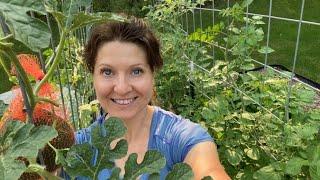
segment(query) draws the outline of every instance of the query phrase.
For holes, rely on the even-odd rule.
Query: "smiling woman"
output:
[[[216,179],[229,179],[229,178],[220,162],[215,145],[211,136],[199,125],[170,112],[164,110],[157,106],[153,106],[149,103],[153,95],[154,75],[162,66],[163,62],[160,53],[160,46],[158,41],[147,25],[141,19],[133,19],[129,22],[111,22],[97,26],[93,30],[86,46],[84,55],[88,68],[93,75],[93,82],[98,101],[106,114],[97,119],[90,127],[81,130],[76,133],[76,143],[81,144],[81,143],[90,142],[90,134],[91,128],[102,123],[108,117],[114,116],[122,119],[128,131],[122,139],[126,139],[128,143],[128,155],[121,159],[115,161],[116,165],[122,169],[121,173],[124,174],[124,165],[130,153],[137,153],[138,157],[138,163],[142,161],[147,150],[157,150],[166,157],[166,165],[160,172],[161,179],[164,179],[170,170],[172,170],[174,164],[182,162],[188,163],[191,167],[197,180],[205,176],[211,176]],[[99,179],[108,179],[111,174],[111,169],[104,169],[99,174]],[[148,179],[148,174],[144,174],[139,179]],[[114,147],[120,138],[110,144]],[[79,180],[84,177],[78,177]]]
[[[152,97],[153,81],[153,73],[148,64],[144,50],[135,44],[130,42],[111,41],[113,42],[104,43],[98,50],[93,74],[94,88],[95,88],[97,97],[103,109],[107,110],[109,116],[115,116],[127,121],[131,121],[137,118],[140,119],[144,119],[146,106]]]

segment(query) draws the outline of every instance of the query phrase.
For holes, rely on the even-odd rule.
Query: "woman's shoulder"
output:
[[[187,119],[179,115],[174,114],[173,112],[167,111],[157,106],[155,109],[152,126],[151,128],[152,136],[150,144],[149,144],[151,149],[157,149],[165,155],[169,166],[179,162],[182,162],[191,148],[195,145],[201,142],[208,141],[214,141],[210,135],[202,126]]]
[[[155,111],[153,119],[153,125],[156,126],[155,130],[155,134],[159,135],[161,134],[165,135],[165,133],[168,137],[172,137],[172,133],[177,134],[186,134],[190,135],[194,134],[194,131],[202,131],[206,132],[206,131],[200,124],[193,122],[188,119],[174,113],[170,111],[165,110],[159,107],[155,107]]]
[[[193,122],[188,119],[184,118],[181,116],[169,111],[163,109],[159,107],[156,107],[152,124],[151,131],[153,132],[153,136],[156,136],[159,140],[159,137],[163,141],[170,144],[185,144],[196,143],[201,141],[208,140],[212,141],[213,139],[209,134],[206,129],[203,128],[200,124]]]

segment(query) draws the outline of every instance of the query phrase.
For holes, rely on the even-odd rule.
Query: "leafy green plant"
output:
[[[49,141],[58,135],[54,128],[49,126],[35,127],[34,125],[22,123],[18,121],[9,121],[5,126],[7,127],[1,132],[0,139],[1,146],[0,144],[1,155],[0,153],[1,160],[0,169],[1,179],[17,179],[21,176],[23,172],[28,171],[32,172],[36,171],[40,174],[45,174],[49,177],[53,177],[52,175],[48,174],[44,171],[44,167],[38,165],[35,161],[37,156],[38,150],[44,147],[48,141]],[[27,166],[23,158],[29,159],[31,163]]]
[[[29,118],[29,122],[33,121],[32,115],[36,105],[40,102],[49,102],[56,106],[58,104],[49,98],[38,97],[37,95],[43,85],[51,78],[61,59],[62,59],[67,37],[74,31],[79,28],[95,23],[104,22],[110,20],[125,20],[121,17],[110,13],[97,13],[89,14],[85,12],[78,12],[78,9],[89,6],[90,2],[79,0],[70,0],[65,2],[55,1],[40,1],[36,3],[29,1],[20,2],[12,1],[1,2],[0,12],[5,18],[13,34],[0,39],[0,47],[1,63],[7,74],[11,77],[9,64],[13,64],[16,69],[18,76],[25,88],[27,100],[26,106],[30,108]],[[55,150],[56,154],[57,163],[61,163],[69,174],[73,177],[80,175],[96,179],[98,173],[101,169],[114,167],[114,159],[120,158],[126,155],[127,148],[127,144],[124,140],[120,140],[114,149],[110,149],[110,143],[117,138],[122,137],[125,132],[124,127],[119,120],[109,119],[107,123],[100,127],[93,128],[92,140],[93,144],[81,144],[72,146],[70,149],[57,149],[49,143],[50,147]],[[2,168],[5,178],[14,179],[18,178],[23,172],[30,172],[37,173],[42,176],[54,179],[58,178],[45,171],[43,167],[36,164],[35,161],[38,150],[52,139],[51,135],[55,132],[40,126],[35,128],[29,123],[23,126],[16,121],[7,121],[9,125],[17,126],[17,128],[9,126],[5,128],[6,134],[0,138],[4,145],[2,151],[6,163],[2,166],[10,165],[10,169],[6,167]],[[46,24],[38,18],[31,17],[28,12],[36,13],[37,17],[42,16],[48,13],[55,18],[60,33],[58,45],[49,56],[46,66],[48,70],[44,77],[34,82],[30,80],[16,56],[13,48],[12,37],[28,46],[32,50],[37,51],[48,46],[50,37],[50,34]],[[126,173],[124,179],[134,179],[144,173],[151,173],[153,178],[159,177],[158,172],[160,168],[164,165],[165,161],[161,154],[155,151],[148,151],[144,157],[144,161],[140,164],[136,164],[137,154],[130,155],[125,167]],[[174,177],[178,175],[189,177],[192,175],[190,167],[183,165],[183,171],[176,174],[173,171],[170,176]],[[94,154],[92,147],[99,151],[96,164],[91,164],[92,158]],[[119,168],[114,168],[112,176],[113,180],[119,178]],[[27,165],[16,162],[18,157],[23,157]],[[25,27],[29,28],[22,33],[17,32]],[[24,148],[32,148],[32,149],[26,152]],[[13,15],[14,10],[20,13]],[[27,38],[25,37],[41,37],[39,38]],[[42,135],[45,129],[46,136]],[[33,132],[39,129],[39,133]],[[174,170],[180,170],[176,166]],[[11,139],[12,136],[18,139]],[[11,171],[11,167],[16,171]],[[12,140],[15,140],[11,146]],[[39,147],[36,143],[40,143]],[[67,153],[66,157],[63,155]]]
[[[189,5],[188,9],[185,2],[174,1],[167,1],[156,7],[155,13],[148,16],[150,22],[154,23],[163,42],[163,54],[165,61],[164,69],[158,77],[157,92],[160,100],[167,108],[172,110],[204,125],[215,139],[221,160],[230,176],[236,179],[269,179],[302,178],[317,179],[317,168],[318,158],[312,155],[316,150],[309,153],[308,149],[316,149],[319,145],[319,130],[318,111],[308,108],[314,100],[316,92],[298,83],[293,83],[288,106],[290,117],[288,122],[285,118],[285,109],[287,102],[289,80],[267,69],[256,72],[249,72],[254,66],[251,56],[256,53],[272,53],[273,49],[260,45],[265,34],[259,26],[264,23],[260,16],[244,16],[244,8],[253,1],[245,1],[236,4],[232,7],[222,10],[219,15],[225,20],[203,30],[198,29],[187,37],[178,19],[184,16],[197,5]],[[210,54],[213,45],[216,51],[221,51],[224,55],[222,59],[213,61]],[[174,8],[170,4],[179,4]]]
[[[82,12],[78,12],[78,9],[89,5],[90,2],[86,1],[71,1],[64,1],[62,6],[62,2],[52,1],[39,1],[35,2],[31,1],[4,1],[0,2],[1,6],[0,11],[0,15],[4,17],[7,25],[8,25],[12,34],[9,35],[0,39],[0,62],[8,76],[12,78],[10,70],[12,63],[17,73],[17,78],[26,93],[25,104],[28,112],[28,123],[47,123],[54,126],[53,119],[51,116],[44,118],[44,122],[38,122],[37,118],[33,118],[35,107],[40,103],[50,103],[56,107],[58,103],[49,98],[40,96],[39,93],[46,84],[48,80],[52,77],[53,73],[62,57],[62,54],[67,36],[78,28],[91,24],[111,20],[124,20],[120,17],[109,13],[100,13],[90,14]],[[54,17],[57,22],[60,33],[61,31],[59,42],[53,53],[50,57],[47,63],[48,72],[42,77],[33,82],[33,80],[28,77],[22,66],[17,58],[13,47],[14,39],[21,42],[34,51],[38,51],[49,46],[50,34],[46,23],[40,20],[42,15],[43,17],[46,13],[50,13]],[[27,172],[34,172],[38,173],[39,168],[35,168],[32,164]],[[33,160],[26,157],[26,163],[29,163]],[[38,150],[42,147],[32,146]],[[8,119],[9,122],[16,119]],[[36,156],[38,152],[34,152],[34,156]],[[59,122],[55,125],[60,126]],[[32,16],[31,14],[36,14],[36,16]],[[49,140],[45,139],[47,144]],[[22,168],[22,172],[26,169]]]
[[[55,150],[59,155],[57,160],[61,163],[68,174],[73,178],[79,176],[83,176],[92,179],[97,179],[100,171],[107,168],[112,170],[112,174],[110,179],[120,179],[120,168],[116,167],[114,161],[115,159],[119,159],[123,157],[127,154],[128,146],[126,140],[122,139],[118,141],[114,148],[110,147],[111,142],[117,139],[122,138],[126,131],[125,127],[120,119],[114,117],[110,117],[103,124],[94,126],[90,131],[92,138],[90,144],[89,142],[72,146],[65,156],[61,150]],[[139,165],[137,162],[137,154],[135,153],[129,155],[125,165],[125,173],[122,179],[135,179],[141,175],[147,173],[152,174],[152,178],[159,178],[159,171],[165,164],[165,159],[157,150],[150,150],[146,152],[143,160]],[[190,178],[194,176],[191,169],[187,164],[177,164],[169,174],[166,179],[185,178]]]

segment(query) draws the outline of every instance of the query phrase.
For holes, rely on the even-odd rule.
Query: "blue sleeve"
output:
[[[173,133],[171,150],[172,156],[173,154],[172,159],[175,163],[182,162],[183,162],[188,153],[196,144],[207,141],[212,141],[213,143],[213,139],[207,131],[202,127],[198,124],[192,122],[188,120],[182,120],[173,127],[174,133]]]

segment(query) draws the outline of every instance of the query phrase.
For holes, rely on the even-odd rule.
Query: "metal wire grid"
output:
[[[286,120],[289,120],[289,109],[291,93],[294,81],[301,83],[309,88],[310,88],[319,93],[320,90],[302,81],[294,76],[297,62],[298,58],[299,48],[301,29],[301,24],[308,24],[313,25],[320,26],[320,23],[316,22],[308,21],[303,20],[303,15],[305,4],[305,0],[302,0],[301,4],[300,13],[300,19],[294,19],[282,17],[272,16],[272,7],[273,1],[271,0],[269,2],[269,10],[268,15],[263,14],[251,13],[249,11],[249,6],[247,6],[246,11],[246,16],[255,16],[257,15],[268,19],[267,28],[267,35],[266,46],[269,47],[270,39],[270,34],[271,20],[274,19],[298,23],[296,42],[294,56],[293,61],[293,65],[291,74],[288,74],[268,65],[268,53],[266,53],[264,59],[264,64],[254,59],[252,60],[256,63],[263,66],[266,69],[270,69],[284,77],[289,78],[288,89],[285,106],[285,116]],[[197,19],[195,17],[195,10],[199,10],[200,29],[203,30],[202,21],[203,23],[202,16],[202,11],[212,11],[212,25],[216,24],[215,23],[215,13],[221,11],[221,9],[216,9],[215,6],[214,1],[212,1],[212,8],[205,8],[201,6],[191,9],[192,15],[192,23],[193,23],[191,28],[195,31],[196,23]],[[244,96],[248,98],[264,110],[269,113],[276,118],[281,119],[258,102],[256,101],[245,92],[237,87],[234,87],[234,90],[240,93]],[[211,74],[208,70],[201,66],[197,64],[185,54],[186,59],[190,62],[190,71],[194,71],[194,66],[205,73]],[[186,34],[189,34],[189,17],[186,12],[185,19],[185,23],[186,21],[185,28]],[[212,44],[212,52],[213,60],[215,60],[215,50],[216,44]],[[217,46],[227,51],[231,51],[227,46],[225,47]],[[228,7],[230,7],[230,0],[226,2]],[[206,97],[210,97],[203,92],[201,92]]]

